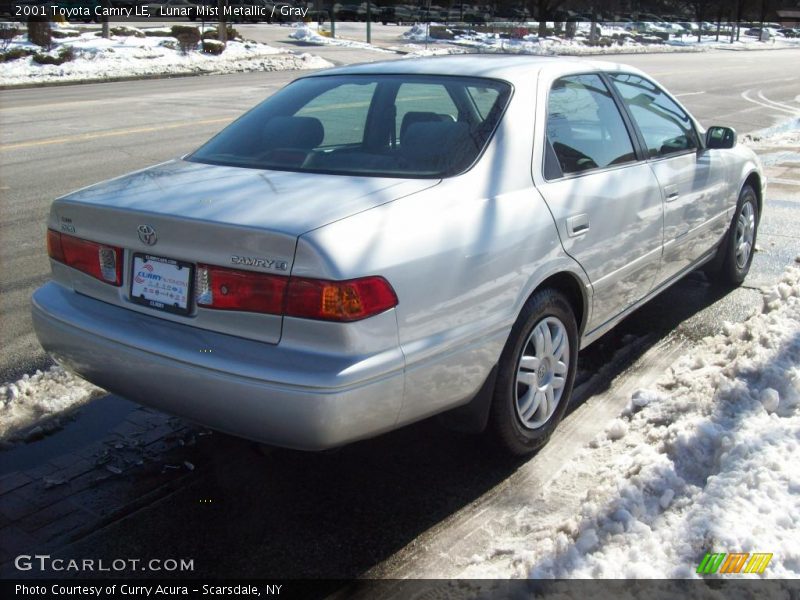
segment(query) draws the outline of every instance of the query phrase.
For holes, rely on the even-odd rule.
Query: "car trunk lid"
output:
[[[273,343],[280,340],[282,316],[198,308],[192,297],[186,312],[172,312],[136,302],[131,297],[134,264],[140,271],[141,261],[135,262],[137,256],[147,255],[192,265],[205,264],[283,276],[291,274],[297,237],[307,231],[435,185],[439,180],[413,180],[339,176],[257,170],[199,164],[179,160],[170,162],[80,190],[56,201],[51,212],[49,228],[74,236],[124,249],[123,285],[119,287],[106,284],[71,269],[55,269],[55,275],[78,292],[131,309],[169,320],[186,322],[198,327]]]

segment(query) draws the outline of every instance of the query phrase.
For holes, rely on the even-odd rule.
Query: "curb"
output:
[[[46,87],[57,87],[73,85],[99,84],[131,81],[180,78],[200,76],[234,74],[237,72],[231,72],[223,73],[211,71],[206,72],[169,73],[112,77],[100,79],[84,79],[65,81],[31,82],[32,83],[0,85],[0,91],[23,89],[30,89]]]

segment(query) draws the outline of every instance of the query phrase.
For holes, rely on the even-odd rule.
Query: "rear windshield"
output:
[[[211,164],[251,168],[370,176],[443,177],[458,174],[471,166],[486,145],[502,115],[511,92],[509,84],[494,80],[450,76],[344,75],[311,77],[294,82],[251,110],[189,156],[187,160]]]

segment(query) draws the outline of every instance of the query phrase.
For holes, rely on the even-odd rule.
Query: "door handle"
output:
[[[676,185],[670,185],[664,187],[665,201],[670,202],[674,201],[678,199],[680,195]]]
[[[567,232],[570,237],[576,237],[584,234],[589,231],[589,218],[587,214],[580,214],[566,218],[566,224]]]

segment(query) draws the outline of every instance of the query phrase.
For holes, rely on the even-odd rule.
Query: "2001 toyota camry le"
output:
[[[702,128],[674,97],[642,72],[622,65],[558,58],[472,55],[374,63],[328,70],[298,79],[242,116],[192,154],[60,197],[53,203],[46,234],[53,278],[33,294],[33,321],[41,344],[56,360],[96,384],[121,395],[229,433],[268,444],[310,450],[330,448],[376,435],[441,412],[462,429],[490,432],[510,453],[523,454],[542,446],[566,411],[572,389],[579,351],[670,284],[700,266],[723,285],[741,284],[752,261],[765,184],[757,158],[725,127]]]

